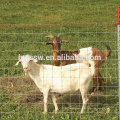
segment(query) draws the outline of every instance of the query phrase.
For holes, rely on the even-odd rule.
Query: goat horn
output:
[[[61,34],[58,34],[57,37],[61,37]]]
[[[51,39],[55,36],[49,35],[48,36],[44,36],[50,38],[51,38]]]

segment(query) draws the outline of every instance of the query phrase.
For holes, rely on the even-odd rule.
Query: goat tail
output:
[[[106,53],[105,51],[105,55],[106,57],[110,56],[111,52],[111,48],[107,45],[105,43],[105,45],[107,49]]]

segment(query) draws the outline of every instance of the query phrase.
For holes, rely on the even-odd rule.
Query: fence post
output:
[[[118,6],[117,9],[117,25],[118,39],[118,73],[119,87],[119,120],[120,120],[120,6]]]

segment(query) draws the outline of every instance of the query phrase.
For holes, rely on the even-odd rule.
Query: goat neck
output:
[[[30,71],[29,69],[28,74],[30,77],[31,78],[34,80],[40,75],[40,71],[41,65],[39,65],[36,63],[32,61],[28,63],[30,64],[29,65]]]

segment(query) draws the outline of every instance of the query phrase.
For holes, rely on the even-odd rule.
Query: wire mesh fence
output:
[[[118,84],[118,53],[117,44],[118,46],[117,37],[117,25],[113,23],[89,23],[80,24],[74,24],[13,24],[15,25],[7,24],[0,24],[0,86],[0,119],[11,119],[11,116],[20,119],[75,119],[73,118],[80,119],[94,119],[109,118],[114,117],[114,119],[118,119],[119,113],[119,98],[118,93],[119,89]],[[14,66],[18,59],[18,55],[26,55],[26,54],[38,56],[43,56],[44,58],[52,55],[52,46],[45,43],[49,41],[49,39],[45,37],[50,34],[56,36],[61,33],[61,39],[68,40],[71,42],[67,43],[62,43],[61,50],[68,50],[73,51],[78,50],[82,48],[93,47],[98,47],[101,51],[106,52],[105,44],[109,45],[111,49],[111,54],[106,60],[102,66],[100,72],[104,78],[104,84],[103,88],[104,88],[102,92],[99,91],[99,84],[98,82],[97,90],[92,96],[90,95],[92,91],[93,83],[93,79],[90,83],[88,97],[89,95],[89,101],[86,109],[83,115],[80,115],[80,111],[82,106],[82,99],[79,91],[73,93],[59,94],[56,93],[57,101],[59,108],[58,114],[53,113],[54,108],[53,103],[50,96],[48,98],[48,116],[43,114],[43,96],[33,81],[27,76],[26,77],[21,64],[17,67]],[[54,65],[53,60],[39,60],[38,63],[41,64]]]

